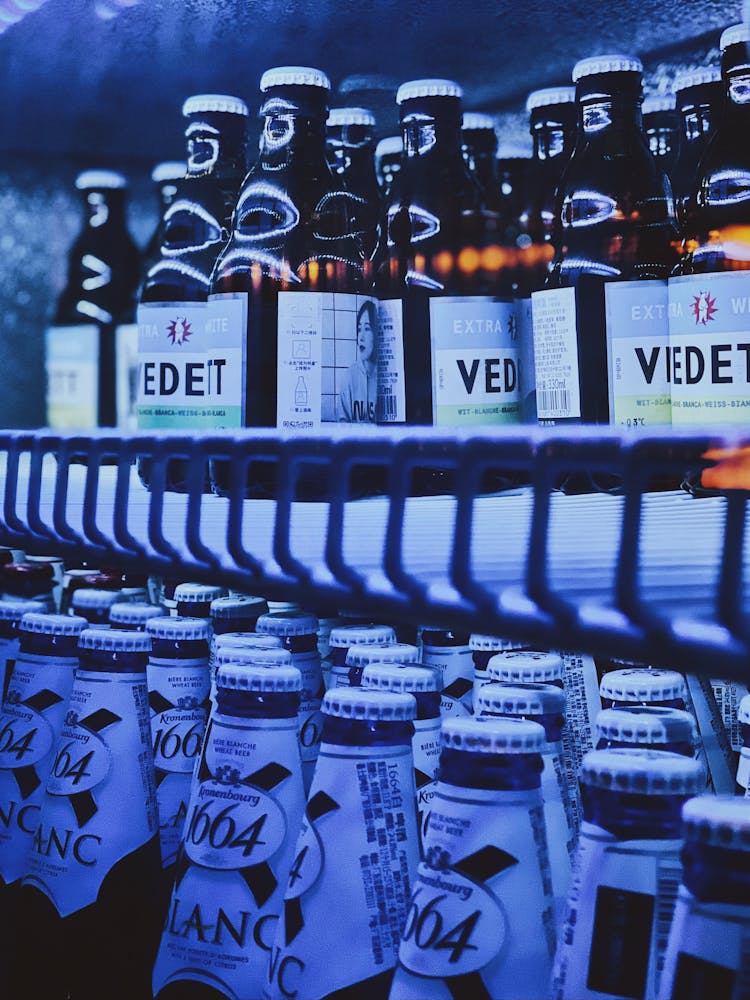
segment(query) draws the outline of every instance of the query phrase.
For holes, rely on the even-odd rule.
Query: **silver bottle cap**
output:
[[[412,694],[436,692],[440,689],[436,672],[428,668],[410,665],[389,664],[377,662],[367,665],[363,671],[361,683],[362,688],[367,689],[402,692]]]
[[[696,795],[705,789],[706,774],[701,763],[694,758],[666,751],[642,748],[615,748],[589,751],[583,758],[580,774],[580,781],[590,786],[620,792],[654,795]]]
[[[18,627],[20,631],[38,634],[51,635],[58,635],[79,636],[83,630],[89,627],[88,621],[80,616],[31,612],[23,615]]]
[[[353,645],[349,647],[346,656],[346,665],[352,667],[362,667],[374,662],[388,663],[417,664],[420,656],[418,648],[412,644],[395,642],[384,645]]]
[[[445,718],[442,724],[442,744],[444,748],[483,754],[540,754],[545,750],[547,741],[544,728],[538,723],[529,720],[507,717],[486,717],[479,718]]]
[[[256,624],[256,632],[285,637],[290,637],[317,634],[319,623],[318,618],[314,615],[304,611],[291,611],[270,613],[260,616]]]
[[[673,743],[687,743],[694,746],[697,739],[697,729],[695,719],[689,712],[674,708],[650,705],[631,705],[605,709],[599,712],[595,720],[596,739],[652,746],[667,745]]]
[[[299,66],[286,66],[272,68],[264,72],[260,81],[260,91],[264,92],[273,87],[282,86],[304,86],[315,87],[327,90],[331,90],[331,84],[327,75],[321,70],[309,67]]]
[[[625,72],[642,73],[644,68],[639,58],[620,54],[607,54],[605,55],[589,57],[581,60],[575,64],[572,74],[572,79],[574,83],[587,76],[609,73],[620,73]]]
[[[542,107],[554,106],[561,104],[575,103],[575,88],[570,86],[561,86],[557,87],[541,88],[530,93],[527,99],[526,106],[527,113]]]
[[[399,105],[408,100],[429,97],[440,97],[463,98],[463,91],[459,84],[453,81],[444,79],[421,79],[403,83],[397,90],[396,103]]]
[[[247,692],[274,692],[283,693],[300,691],[302,687],[302,679],[300,671],[289,663],[276,665],[271,671],[265,664],[240,663],[223,663],[217,668],[216,679],[216,687]]]
[[[530,650],[528,651],[514,651],[502,652],[490,658],[487,665],[488,674],[493,680],[505,682],[531,682],[546,683],[564,679],[564,661],[558,653]]]
[[[498,682],[490,682],[479,689],[476,696],[476,714],[521,716],[534,715],[562,715],[565,711],[565,695],[561,688],[549,684],[539,683],[514,684]]]
[[[334,717],[352,720],[361,720],[386,722],[409,721],[416,717],[416,702],[413,696],[409,694],[378,690],[367,690],[360,687],[329,689],[324,695],[321,707],[323,714]]]
[[[331,629],[329,640],[329,646],[336,648],[348,648],[353,646],[370,645],[376,645],[381,646],[396,643],[396,632],[391,626],[375,624],[373,625],[354,625],[336,626]]]
[[[750,851],[750,804],[746,798],[724,795],[707,795],[703,794],[684,803],[682,810],[683,834],[686,841],[691,841],[710,846],[733,850]]]
[[[204,619],[184,616],[165,616],[149,619],[146,623],[146,631],[153,638],[181,641],[186,640],[208,640],[211,634],[211,623]]]
[[[147,653],[151,651],[151,638],[147,633],[130,630],[91,628],[87,628],[80,633],[78,645],[82,649],[113,651],[136,652]]]
[[[600,683],[600,693],[602,700],[630,702],[659,702],[679,699],[686,700],[687,692],[686,684],[683,676],[675,671],[657,668],[652,669],[634,667],[610,671],[604,675]]]
[[[261,667],[265,669],[275,669],[280,667],[292,665],[292,655],[289,651],[279,647],[273,648],[268,648],[245,646],[225,646],[214,649],[214,662],[216,666],[217,672],[225,665],[230,664]]]
[[[247,117],[249,113],[247,104],[239,98],[230,95],[210,94],[202,94],[189,97],[184,103],[182,109],[183,117],[198,113],[222,113],[239,115]]]

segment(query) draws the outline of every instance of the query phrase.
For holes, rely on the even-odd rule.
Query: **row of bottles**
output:
[[[137,577],[5,555],[0,618],[11,626],[1,650],[10,674],[0,725],[0,911],[3,984],[8,996],[170,998],[392,997],[582,998],[703,996],[718,983],[729,998],[745,973],[743,941],[750,918],[744,883],[750,812],[744,787],[734,798],[709,743],[722,724],[705,716],[712,690],[669,670],[525,649],[499,637],[331,618],[202,583]],[[42,604],[55,579],[62,580],[65,615]],[[584,705],[594,684],[598,716]]]

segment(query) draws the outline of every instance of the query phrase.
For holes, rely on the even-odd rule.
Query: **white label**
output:
[[[178,871],[153,976],[154,995],[173,981],[194,980],[233,997],[260,997],[292,861],[305,804],[300,772],[295,720],[243,720],[215,713],[207,729],[205,749],[191,793],[185,840],[186,864]]]
[[[520,394],[518,374],[518,338],[515,309],[512,302],[500,301],[488,296],[434,297],[429,301],[432,362],[432,408],[433,424],[439,426],[455,426],[518,423]]]
[[[417,800],[418,820],[421,840],[424,841],[429,815],[430,806],[437,787],[436,776],[438,771],[441,748],[441,718],[414,720],[415,730],[412,743]]]
[[[68,658],[35,656],[24,653],[18,656],[7,696],[0,717],[0,879],[8,884],[20,879],[25,869],[25,862],[39,819],[40,807],[71,692],[78,659]]]
[[[669,331],[667,282],[655,280],[624,282],[610,282],[605,287],[605,303],[607,338],[610,420],[615,425],[638,427],[671,423],[671,397],[669,379]]]
[[[577,828],[575,815],[571,801],[571,795],[562,758],[562,745],[558,743],[548,744],[543,759],[544,766],[541,785],[549,852],[553,894],[555,901],[556,918],[561,918],[569,887],[571,870],[571,861],[575,848]]]
[[[570,800],[576,831],[579,827],[581,814],[578,783],[578,776],[584,755],[594,748],[593,737],[596,717],[602,708],[595,662],[590,655],[565,652],[560,652],[564,666],[564,687],[566,698],[566,720],[563,730],[563,758],[570,794]]]
[[[115,331],[115,373],[116,417],[117,427],[134,432],[137,427],[138,358],[138,325],[134,323],[119,325]]]
[[[302,688],[298,713],[299,741],[305,791],[309,789],[320,746],[323,718],[320,708],[324,692],[324,684],[320,656],[316,649],[307,653],[292,653],[292,663],[302,674]]]
[[[675,425],[740,424],[746,426],[750,409],[750,273],[740,272],[677,277],[669,279],[669,334],[672,382],[672,420]]]
[[[384,423],[403,423],[406,418],[406,405],[403,316],[403,307],[400,299],[380,301],[378,305],[380,328],[380,336],[378,354],[378,421]]]
[[[456,995],[449,985],[435,982],[460,978],[466,996],[490,996],[499,1000],[534,1000],[547,995],[554,945],[554,923],[548,854],[540,790],[509,792],[461,789],[439,782],[432,804],[425,845],[425,862],[420,864],[399,951],[399,963],[390,995],[391,1000],[418,997],[448,997]],[[472,988],[471,975],[477,978]]]
[[[516,300],[515,305],[519,347],[520,420],[523,424],[535,424],[537,420],[536,381],[534,350],[532,301],[530,297]]]
[[[318,761],[286,893],[284,911],[270,958],[265,995],[276,1000],[288,998],[293,988],[299,998],[322,997],[394,968],[419,855],[412,753],[410,747],[352,748],[323,743]],[[345,961],[333,961],[330,949],[321,945],[321,927],[325,927],[325,939],[337,942],[345,949]]]
[[[666,1000],[677,1000],[682,997],[728,1000],[747,996],[750,979],[750,910],[748,906],[699,902],[684,886],[680,887],[665,959],[660,996]]]
[[[92,323],[83,325],[52,327],[46,331],[47,419],[48,426],[53,429],[92,428],[98,425],[98,383],[100,328]]]
[[[148,842],[157,833],[156,806],[145,674],[104,674],[78,670],[67,711],[28,859],[26,880],[48,895],[60,916],[64,917],[94,902],[109,871],[116,863]]]
[[[613,835],[589,823],[583,822],[566,913],[555,961],[552,994],[556,1000],[582,1000],[586,998],[631,997],[656,997],[671,920],[681,875],[679,855],[682,844],[679,839],[618,841]]]
[[[247,295],[217,295],[207,302],[142,304],[138,308],[138,429],[191,429],[234,428],[244,426],[244,358],[245,352]]]
[[[737,711],[742,698],[749,694],[747,684],[739,682],[720,679],[713,679],[711,682],[715,699],[719,708],[724,726],[733,751],[738,752],[742,749],[743,741],[740,724],[737,715]]]
[[[370,423],[375,422],[377,394],[378,316],[377,303],[373,298],[354,294],[323,292],[279,292],[278,302],[277,427],[308,430],[329,422]]]
[[[538,419],[581,418],[580,386],[578,356],[575,288],[542,290],[532,294],[533,331]]]
[[[176,861],[185,822],[192,775],[201,746],[208,711],[210,687],[209,670],[206,659],[186,660],[152,658],[147,668],[154,760],[156,775],[160,841],[162,864],[165,868]]]

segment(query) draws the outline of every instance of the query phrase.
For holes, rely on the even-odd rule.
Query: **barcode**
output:
[[[657,986],[662,973],[669,935],[681,880],[682,870],[679,861],[675,858],[662,858],[657,863],[657,885],[655,915],[654,950],[656,959],[657,981]]]
[[[562,389],[550,390],[544,390],[537,388],[537,404],[539,414],[549,417],[554,416],[565,416],[570,415],[571,409],[570,391]]]
[[[391,393],[386,395],[380,395],[378,400],[380,413],[378,418],[382,420],[396,419],[397,415],[397,403],[396,396]]]

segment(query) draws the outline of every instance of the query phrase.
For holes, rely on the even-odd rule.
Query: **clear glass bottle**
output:
[[[554,1000],[581,1000],[632,997],[656,1000],[668,933],[681,873],[681,807],[705,785],[705,771],[695,759],[658,750],[636,749],[593,750],[585,756],[580,775],[584,816],[564,924],[557,949],[551,994]]]
[[[120,173],[106,170],[87,170],[77,177],[76,186],[82,197],[85,215],[83,227],[70,249],[67,283],[59,299],[53,324],[46,333],[47,425],[59,429],[109,427],[116,426],[116,324],[132,321],[140,272],[140,254],[127,229],[127,181]]]
[[[365,625],[340,625],[332,628],[329,638],[329,662],[322,664],[327,688],[360,684],[361,670],[353,676],[353,668],[347,666],[347,656],[349,649],[353,646],[359,647],[372,645],[382,647],[396,643],[396,634],[393,628],[387,625],[369,624]]]
[[[547,995],[555,938],[551,885],[540,783],[545,736],[543,727],[534,722],[513,718],[453,719],[444,720],[438,784],[432,802],[425,843],[425,860],[419,865],[407,917],[404,925],[390,1000],[449,1000],[454,996],[491,997],[495,1000],[536,1000]]]
[[[532,296],[538,417],[541,423],[608,423],[635,427],[669,423],[668,329],[666,281],[677,259],[677,234],[671,190],[665,173],[649,151],[641,120],[641,62],[631,56],[609,55],[580,60],[573,70],[579,113],[579,129],[575,149],[560,179],[555,210],[560,220],[554,261],[545,290]]]
[[[146,667],[151,640],[145,633],[85,628],[79,639],[80,662],[33,837],[19,901],[18,958],[21,980],[10,996],[95,998],[105,995],[120,1000],[149,996],[151,970],[161,931],[164,904],[159,901],[160,866],[155,785],[149,721]]]
[[[161,1000],[220,1000],[226,996],[256,1000],[261,996],[276,924],[279,918],[305,804],[296,731],[301,679],[298,669],[286,666],[256,662],[252,650],[235,650],[236,663],[222,663],[217,670],[217,701],[210,718],[205,743],[191,788],[184,842],[153,975],[153,995]]]

